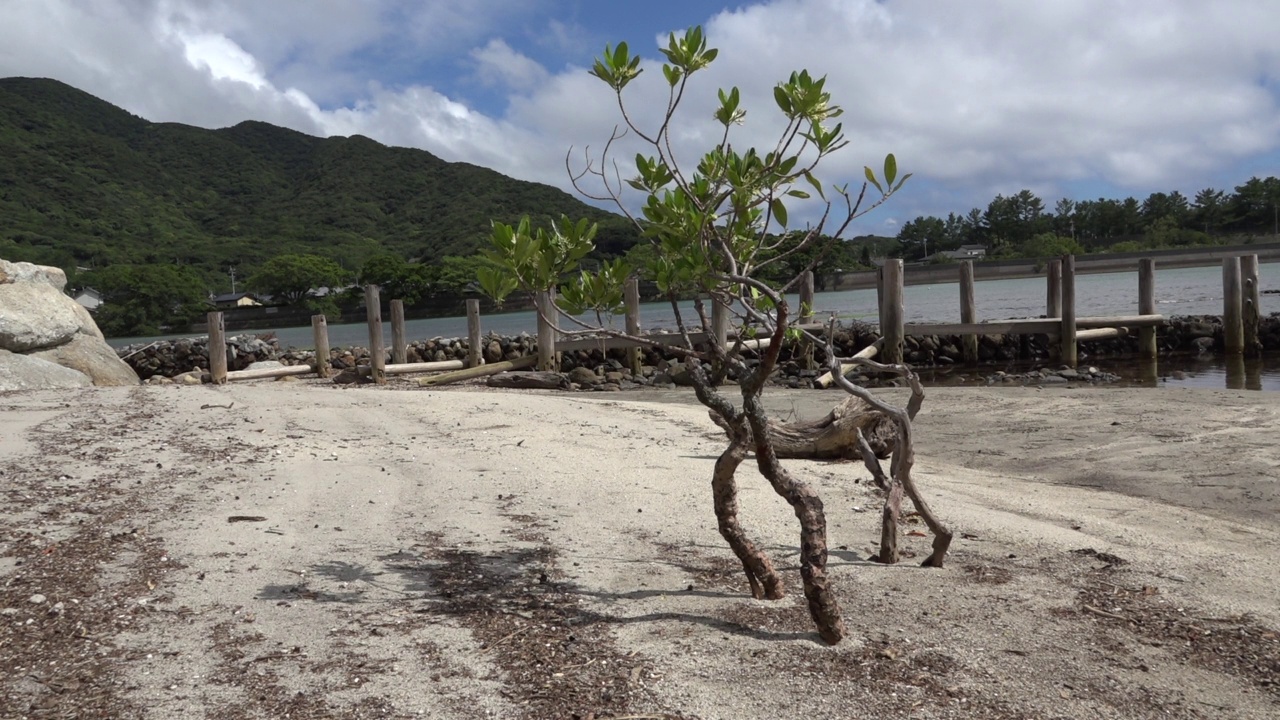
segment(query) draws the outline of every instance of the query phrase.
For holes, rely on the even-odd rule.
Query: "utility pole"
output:
[[[229,274],[231,279],[231,290],[232,294],[236,294],[236,270],[235,266],[230,266],[229,270]]]

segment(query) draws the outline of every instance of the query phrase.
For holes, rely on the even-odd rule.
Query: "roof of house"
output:
[[[262,300],[265,298],[259,294],[248,292],[240,292],[236,293],[226,293],[214,296],[212,300],[215,304],[232,303],[236,302],[246,297],[252,298],[256,300]]]

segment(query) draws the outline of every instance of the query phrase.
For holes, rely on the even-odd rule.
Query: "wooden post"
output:
[[[812,321],[813,313],[813,307],[815,291],[815,279],[813,271],[809,270],[803,274],[799,288],[799,300],[800,306],[798,320],[799,324],[806,324]]]
[[[468,357],[467,366],[473,368],[483,364],[481,328],[480,321],[480,299],[467,299],[466,304],[468,335]]]
[[[207,313],[208,337],[207,346],[211,383],[220,385],[226,383],[228,369],[226,339],[223,313],[218,310]]]
[[[1254,354],[1260,350],[1258,334],[1260,319],[1260,313],[1259,262],[1256,254],[1242,256],[1241,260],[1242,278],[1242,320],[1244,335],[1244,348],[1247,353]]]
[[[1155,291],[1155,260],[1151,258],[1142,258],[1139,264],[1139,315],[1154,315],[1156,310]],[[1157,355],[1157,341],[1156,328],[1144,326],[1139,329],[1139,356],[1143,359],[1154,359]]]
[[[633,276],[627,279],[624,290],[624,296],[626,312],[626,330],[629,335],[637,336],[641,333],[639,279]],[[628,366],[634,378],[642,375],[642,353],[640,347],[629,347],[627,350]]]
[[[960,263],[960,314],[962,323],[977,323],[974,281],[974,268],[972,260],[965,260]],[[962,338],[963,361],[968,364],[976,364],[978,360],[978,336],[974,334],[965,334]]]
[[[714,337],[721,347],[727,347],[727,342],[729,323],[729,307],[713,297],[712,306],[711,331]]]
[[[883,320],[881,331],[884,342],[881,352],[883,360],[886,364],[903,363],[904,319],[903,295],[904,273],[903,261],[899,259],[888,259],[884,266],[884,298],[881,312]]]
[[[371,284],[365,287],[365,297],[369,338],[369,348],[371,364],[371,378],[375,384],[386,384],[386,361],[383,335],[379,286]]]
[[[877,275],[876,280],[878,319],[877,327],[882,338],[884,335],[884,328],[885,324],[884,311],[885,303],[884,299],[885,281],[885,268],[883,263],[877,270]],[[888,263],[888,258],[883,262]]]
[[[1244,332],[1242,312],[1243,297],[1242,284],[1241,257],[1236,256],[1223,259],[1223,277],[1224,299],[1223,324],[1224,349],[1227,354],[1242,353],[1244,348]]]
[[[813,270],[805,271],[801,281],[799,292],[800,311],[798,324],[807,324],[812,321],[815,290],[815,279]],[[806,370],[811,370],[815,369],[813,344],[807,340],[802,342],[799,354],[803,357],[803,364]]]
[[[1073,255],[1063,255],[1061,262],[1061,305],[1060,309],[1061,323],[1060,339],[1061,341],[1060,358],[1061,363],[1072,368],[1077,367],[1078,359],[1075,293],[1075,260]]]
[[[405,317],[403,301],[398,298],[390,302],[392,333],[392,346],[391,351],[393,364],[405,364],[407,360],[407,343],[405,329]]]
[[[324,314],[312,315],[312,322],[316,359],[314,370],[320,378],[329,378],[331,366],[330,350],[327,327],[327,319]]]
[[[1047,288],[1046,313],[1046,318],[1061,318],[1062,300],[1062,259],[1050,260],[1046,270],[1046,284]]]
[[[555,315],[554,300],[551,291],[542,291],[536,294],[536,302],[538,311],[537,328],[537,338],[538,352],[537,369],[541,371],[556,371],[555,331],[551,322]]]

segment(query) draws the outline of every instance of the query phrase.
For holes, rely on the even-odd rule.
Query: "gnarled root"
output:
[[[774,569],[769,557],[749,540],[739,523],[735,471],[747,454],[749,448],[741,439],[741,432],[716,461],[712,482],[714,506],[720,532],[742,564],[754,598],[773,600],[780,599],[785,596],[785,589],[780,576]]]
[[[919,493],[911,474],[914,458],[911,422],[922,406],[924,392],[917,375],[907,365],[884,365],[865,359],[856,359],[853,361],[882,372],[890,372],[905,376],[912,389],[912,395],[906,408],[893,407],[840,375],[835,378],[837,383],[849,393],[862,399],[877,410],[892,418],[897,427],[898,444],[895,449],[889,475],[885,477],[877,462],[867,462],[867,466],[880,485],[888,491],[882,530],[882,548],[879,558],[882,563],[896,561],[896,516],[892,534],[887,526],[891,514],[896,515],[898,511],[893,508],[896,492],[898,505],[904,492],[934,535],[931,554],[921,565],[942,568],[953,536],[953,532],[940,521]],[[886,548],[888,542],[893,548]]]
[[[862,431],[876,458],[888,458],[898,445],[898,431],[894,419],[859,397],[851,396],[831,410],[825,417],[813,421],[782,423],[771,420],[767,421],[767,435],[777,457],[808,459],[859,459],[864,457],[857,436]],[[724,419],[713,411],[708,414],[732,438],[733,434]],[[747,444],[753,443],[748,427]]]
[[[843,639],[845,631],[839,605],[826,572],[828,553],[824,507],[820,497],[809,485],[794,478],[781,466],[771,444],[757,440],[754,444],[757,463],[760,472],[780,495],[792,506],[801,527],[800,548],[800,567],[808,608],[820,635],[825,642],[834,645]],[[766,418],[758,397],[744,393],[744,414],[756,438],[767,437]]]

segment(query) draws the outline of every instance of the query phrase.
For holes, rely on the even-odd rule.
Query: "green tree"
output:
[[[269,295],[275,300],[282,300],[288,304],[297,304],[312,294],[314,290],[324,287],[333,288],[343,283],[346,274],[340,265],[326,257],[308,254],[278,256],[263,264],[247,281],[248,287]]]
[[[896,238],[902,243],[902,258],[910,260],[920,260],[940,250],[946,236],[946,225],[942,219],[931,216],[927,217],[918,217],[903,224]]]
[[[1228,217],[1228,207],[1225,192],[1211,188],[1206,188],[1196,194],[1191,211],[1192,221],[1196,227],[1202,228],[1206,234],[1210,234],[1224,225]]]
[[[93,313],[97,323],[105,335],[116,337],[159,335],[164,330],[183,330],[210,307],[204,278],[191,266],[166,265],[115,265],[85,273],[82,279],[84,285],[92,287],[101,292],[103,303]]]
[[[1053,258],[1068,254],[1075,255],[1083,254],[1083,248],[1074,240],[1069,237],[1061,236],[1051,232],[1037,234],[1025,242],[1020,249],[1020,256],[1030,258]]]
[[[1190,207],[1186,197],[1176,191],[1172,193],[1153,193],[1141,204],[1141,214],[1146,227],[1150,228],[1159,221],[1167,219],[1175,226],[1181,228],[1186,224],[1190,211]]]
[[[490,263],[483,257],[479,255],[465,257],[455,256],[447,256],[437,265],[431,268],[431,276],[434,283],[443,291],[460,294],[475,292],[478,272],[482,268],[489,267]]]
[[[749,540],[737,521],[735,471],[748,452],[754,450],[758,470],[792,507],[800,523],[800,570],[811,616],[825,641],[836,643],[845,635],[840,610],[826,573],[827,548],[823,505],[814,488],[788,472],[777,459],[761,399],[765,383],[775,369],[784,339],[797,336],[785,295],[800,279],[769,283],[769,272],[825,236],[840,238],[853,220],[888,199],[905,181],[892,155],[886,157],[880,173],[867,168],[861,193],[825,185],[814,173],[824,160],[847,144],[838,118],[842,112],[825,89],[825,80],[801,70],[775,87],[773,97],[786,127],[767,153],[732,144],[733,130],[747,118],[738,88],[719,91],[715,118],[723,128],[718,142],[693,163],[681,163],[672,153],[673,114],[686,96],[689,78],[711,64],[718,51],[707,47],[700,28],[692,28],[681,37],[670,35],[662,71],[670,90],[666,113],[655,130],[637,126],[628,112],[624,88],[641,73],[640,57],[631,55],[625,43],[607,49],[590,72],[615,92],[627,133],[643,142],[644,150],[635,157],[636,174],[625,185],[642,195],[641,213],[633,219],[654,248],[654,257],[641,271],[672,302],[681,331],[691,328],[674,300],[685,293],[708,298],[731,314],[740,331],[733,342],[723,345],[711,331],[711,313],[703,300],[695,301],[696,321],[708,335],[707,343],[684,342],[667,348],[683,357],[698,398],[726,428],[731,443],[715,466],[713,493],[721,533],[741,561],[755,597],[775,599],[782,596],[782,582],[767,555]],[[516,287],[534,293],[558,288],[560,323],[590,310],[599,313],[616,310],[629,269],[621,260],[588,272],[577,267],[592,247],[595,227],[565,218],[548,226],[495,224],[488,257],[495,267],[479,274],[480,286],[497,298]],[[841,386],[900,421],[900,441],[893,467],[893,479],[911,496],[939,538],[926,564],[940,565],[951,535],[919,500],[910,479],[910,411],[890,408],[870,393],[847,382],[832,359]],[[624,189],[613,183],[615,163],[607,152],[572,177],[580,191],[589,180],[598,199],[611,200],[625,214]],[[781,247],[793,204],[816,195],[827,202],[821,222],[804,230],[793,247]],[[753,334],[772,341],[753,365],[742,358],[742,337]],[[742,403],[737,406],[718,390],[718,380],[734,374]],[[904,366],[893,367],[912,380],[916,407],[923,397],[914,374]],[[581,331],[628,337],[623,331],[586,325]],[[876,188],[867,207],[862,201],[870,186]]]
[[[1019,246],[1032,236],[1050,230],[1051,218],[1045,213],[1043,201],[1028,190],[1024,189],[1017,194],[1007,197],[999,195],[990,203],[983,217],[984,225],[988,230],[990,239],[988,246],[993,255],[1016,253]]]
[[[396,255],[382,254],[369,259],[360,270],[359,281],[361,285],[374,284],[380,286],[382,297],[401,300],[408,305],[412,305],[429,296],[433,289],[432,268],[418,263],[411,263]]]
[[[1229,203],[1233,219],[1233,227],[1238,230],[1280,234],[1280,179],[1269,177],[1263,179],[1254,177],[1237,187]]]

